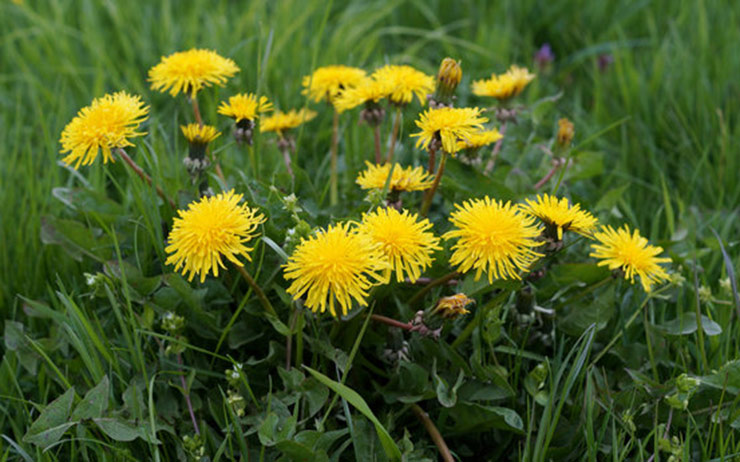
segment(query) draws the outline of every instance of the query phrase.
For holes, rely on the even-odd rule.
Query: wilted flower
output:
[[[215,51],[203,49],[192,49],[184,52],[177,52],[162,58],[160,63],[151,68],[148,75],[152,89],[164,92],[168,91],[173,98],[182,92],[194,98],[203,87],[208,87],[214,84],[222,86],[226,83],[227,79],[234,76],[239,70],[233,60],[218,55]]]
[[[173,228],[169,236],[169,244],[165,249],[170,255],[166,261],[167,265],[175,265],[175,271],[181,271],[184,276],[189,272],[189,282],[195,274],[200,274],[200,281],[204,282],[207,274],[212,271],[214,276],[218,276],[219,267],[225,268],[223,261],[224,257],[236,265],[244,265],[237,257],[241,256],[251,261],[249,253],[252,249],[243,245],[255,237],[257,227],[266,220],[262,214],[244,204],[239,204],[243,197],[232,190],[212,197],[203,197],[197,202],[190,203],[187,210],[178,211],[179,218],[175,218]]]
[[[323,313],[327,307],[332,315],[337,317],[336,302],[340,305],[342,315],[346,315],[351,308],[353,300],[361,306],[366,306],[367,291],[375,285],[388,282],[384,274],[390,266],[379,245],[366,234],[357,233],[346,223],[340,223],[321,231],[307,239],[302,239],[284,267],[284,277],[292,282],[287,291],[296,300],[306,295],[306,306],[314,311]]]
[[[390,278],[391,272],[395,272],[397,281],[402,282],[406,276],[413,283],[419,278],[424,270],[431,266],[432,260],[431,255],[436,250],[440,250],[439,243],[439,238],[429,231],[433,227],[427,218],[419,219],[417,214],[410,213],[406,211],[400,212],[393,208],[380,208],[370,214],[364,214],[358,232],[367,234],[376,242],[381,245],[381,249],[392,266],[385,271],[385,276]]]
[[[624,272],[625,278],[634,283],[635,275],[640,276],[640,281],[646,292],[651,292],[653,284],[671,279],[659,263],[671,262],[669,258],[660,258],[656,256],[664,251],[661,247],[649,245],[647,239],[641,236],[636,228],[631,234],[629,226],[625,225],[616,231],[610,226],[604,226],[594,236],[599,243],[591,245],[594,251],[589,256],[599,259],[598,266],[607,266],[611,270],[619,269]]]
[[[487,196],[482,199],[466,200],[463,205],[455,204],[456,211],[452,213],[449,220],[456,227],[442,236],[446,240],[458,238],[456,244],[452,247],[453,253],[449,263],[458,266],[458,271],[465,273],[472,269],[476,270],[475,280],[478,280],[483,272],[487,272],[489,283],[495,279],[522,279],[517,271],[526,271],[542,254],[533,250],[544,243],[536,241],[541,230],[534,222],[534,218],[520,212],[518,206],[491,199]]]
[[[111,153],[112,149],[134,146],[128,139],[146,134],[135,130],[146,118],[148,110],[139,96],[133,96],[123,91],[94,99],[90,105],[81,109],[73,120],[67,124],[62,132],[60,142],[62,146],[61,153],[70,153],[62,161],[69,165],[74,164],[75,170],[81,165],[88,165],[95,161],[99,153],[102,149],[104,163],[114,160]]]

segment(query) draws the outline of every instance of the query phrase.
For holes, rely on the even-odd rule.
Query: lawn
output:
[[[303,460],[719,461],[740,458],[740,355],[736,277],[739,147],[740,4],[729,1],[347,1],[208,2],[204,1],[7,0],[0,3],[0,309],[4,346],[0,368],[0,461],[133,460]],[[126,149],[130,163],[114,148],[114,162],[64,163],[62,131],[92,100],[121,91],[140,96],[148,111]],[[302,90],[321,81],[317,69],[338,63],[372,72],[388,64],[409,65],[436,81],[437,90],[406,103],[370,103],[335,114],[332,104]],[[215,274],[185,259],[178,269],[174,246],[190,259],[185,242],[178,245],[178,212],[211,200],[226,204],[231,190],[242,197],[239,213],[251,213],[245,224],[216,213],[200,215],[192,227],[213,226],[216,234],[240,225],[244,246]],[[189,98],[152,88],[149,71],[169,54],[205,48],[233,61],[239,71],[197,92],[198,117]],[[520,209],[544,193],[567,198],[607,226],[636,228],[645,239],[624,265],[607,268],[593,246],[604,240],[603,229],[565,219],[562,239],[553,223]],[[506,222],[537,233],[517,241],[518,259],[507,269],[463,264],[465,209],[489,212],[486,232],[509,232]],[[398,207],[427,227],[408,242],[427,242],[421,273],[396,271],[363,231]],[[423,113],[438,103],[483,110],[475,116],[504,137],[479,149],[452,147],[432,128],[427,146]],[[364,267],[364,293],[324,305],[292,284],[301,277],[349,285],[353,279],[324,266],[305,277],[307,267],[329,257]],[[537,75],[520,93],[506,99],[475,94],[472,83],[507,71],[514,64]],[[274,107],[245,126],[220,113],[221,102],[247,91],[267,98]],[[378,188],[363,189],[356,179],[378,156],[384,160],[392,149],[397,167],[386,171]],[[645,245],[660,247],[654,285],[643,271],[631,282],[628,271]],[[394,192],[392,174],[410,167],[427,172],[426,191]],[[179,127],[201,118],[221,133],[207,147],[189,142]],[[277,109],[316,113],[283,132],[260,131]],[[439,84],[440,63],[448,56],[458,63],[443,74],[454,83]],[[192,168],[206,149],[210,166]]]

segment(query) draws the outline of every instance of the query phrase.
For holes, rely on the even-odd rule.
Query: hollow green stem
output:
[[[444,172],[445,165],[447,157],[447,153],[443,151],[439,166],[432,185],[425,196],[420,212],[421,216],[425,217],[429,211],[432,201],[440,182],[442,176]]]
[[[277,318],[277,314],[274,308],[266,296],[264,292],[256,282],[242,266],[237,266],[237,269],[245,280],[252,288],[257,296],[259,300],[266,312],[273,316]]]
[[[338,177],[337,168],[338,146],[339,113],[335,109],[333,117],[332,134],[330,157],[331,156],[330,190],[330,205],[334,206],[338,204]]]

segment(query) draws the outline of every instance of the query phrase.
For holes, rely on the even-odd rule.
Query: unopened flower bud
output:
[[[437,102],[448,103],[451,99],[457,87],[460,83],[462,79],[462,69],[459,62],[451,58],[447,57],[441,63],[437,78],[437,90],[434,98]]]
[[[558,120],[558,125],[557,142],[559,146],[565,148],[571,145],[574,135],[574,125],[571,121],[566,118],[562,118]]]

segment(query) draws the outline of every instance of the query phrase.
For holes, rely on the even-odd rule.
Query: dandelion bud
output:
[[[464,293],[459,293],[451,296],[441,298],[428,314],[430,315],[425,317],[425,325],[435,324],[431,318],[435,317],[442,320],[453,320],[459,317],[459,316],[468,314],[469,312],[466,308],[467,305],[475,303],[475,300],[468,298]]]
[[[448,57],[442,61],[437,78],[437,90],[434,98],[437,102],[446,103],[450,102],[455,91],[462,79],[462,69],[460,63],[460,62]]]
[[[574,125],[571,121],[566,118],[562,118],[558,120],[558,125],[557,142],[560,147],[564,148],[568,147],[571,143],[574,136]]]

